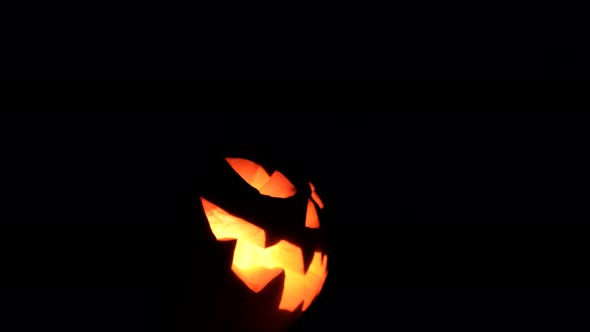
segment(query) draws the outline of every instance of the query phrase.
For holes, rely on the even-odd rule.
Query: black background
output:
[[[404,1],[391,2],[237,3],[213,1],[207,2],[162,3],[72,4],[42,4],[10,10],[5,22],[2,45],[4,50],[0,78],[18,79],[347,79],[587,79],[589,72],[584,31],[588,29],[581,5],[552,3],[542,4],[519,3]]]
[[[129,93],[129,86],[89,95],[68,87],[47,95],[33,94],[14,106],[15,112],[2,116],[3,214],[0,232],[2,284],[0,288],[1,331],[173,331],[178,286],[192,266],[190,224],[181,215],[190,203],[191,182],[202,161],[238,144],[300,166],[313,178],[329,214],[322,224],[329,231],[330,273],[323,292],[294,329],[298,330],[352,329],[414,331],[450,329],[455,331],[588,330],[588,214],[587,115],[573,112],[570,104],[504,100],[487,96],[453,99],[421,90],[411,94],[362,95],[355,98],[345,94],[304,94],[238,94],[229,89],[216,94],[161,95],[152,90]],[[562,107],[562,111],[534,111],[539,104]],[[249,109],[261,112],[229,112]],[[44,107],[54,112],[40,113]]]

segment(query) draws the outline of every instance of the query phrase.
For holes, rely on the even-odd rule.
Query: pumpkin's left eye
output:
[[[294,196],[297,190],[293,184],[280,172],[276,170],[270,175],[267,172],[261,165],[247,159],[241,158],[228,158],[225,159],[235,172],[252,187],[258,190],[260,194],[278,198],[286,198]],[[312,197],[308,199],[306,210],[305,227],[315,229],[320,228],[319,217],[314,202],[321,210],[324,206],[323,203],[316,192],[313,184],[309,182]]]
[[[276,170],[270,175],[264,169],[261,165],[249,160],[241,158],[224,158],[234,170],[239,175],[251,186],[258,190],[260,194],[278,198],[287,198],[295,195],[296,189],[294,185],[280,172]]]

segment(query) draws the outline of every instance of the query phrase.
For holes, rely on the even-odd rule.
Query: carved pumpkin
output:
[[[208,175],[197,203],[207,225],[208,236],[216,243],[212,246],[222,253],[219,257],[221,266],[213,281],[219,290],[210,293],[213,298],[207,305],[207,320],[216,322],[208,328],[223,330],[263,330],[274,331],[286,329],[309,307],[319,294],[326,280],[328,257],[323,243],[320,215],[324,205],[312,182],[299,178],[293,179],[277,169],[271,170],[256,162],[240,157],[229,157],[214,166],[215,170]]]

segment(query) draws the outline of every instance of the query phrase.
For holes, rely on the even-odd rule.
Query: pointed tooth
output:
[[[278,308],[282,295],[284,287],[285,275],[284,270],[279,274],[266,285],[258,294],[259,298],[261,299],[263,303],[269,303],[272,308]]]
[[[277,235],[273,232],[267,231],[266,233],[265,244],[265,248],[267,248],[276,244],[281,240],[281,237]]]
[[[314,249],[307,247],[303,247],[305,248],[302,248],[303,261],[304,267],[304,273],[307,273],[309,266],[310,266],[314,256]]]

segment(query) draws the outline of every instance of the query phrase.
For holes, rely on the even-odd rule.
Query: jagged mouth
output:
[[[243,219],[233,215],[207,200],[201,197],[201,202],[212,232],[218,241],[236,241],[231,269],[248,288],[257,293],[261,291],[274,279],[284,272],[284,285],[278,309],[294,312],[300,307],[304,312],[320,292],[327,276],[327,255],[319,250],[314,251],[313,257],[309,263],[305,265],[302,248],[283,239],[273,245],[266,247],[266,232],[261,228]]]

